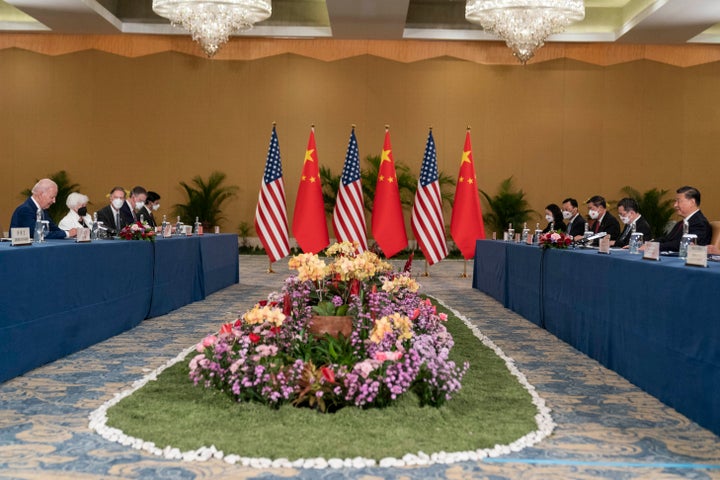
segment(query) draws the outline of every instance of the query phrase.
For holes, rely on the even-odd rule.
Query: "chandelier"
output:
[[[193,40],[199,43],[208,56],[212,57],[223,43],[227,42],[229,36],[236,32],[250,30],[254,24],[269,18],[272,12],[271,0],[153,0],[153,9],[155,13],[170,20],[172,26],[179,26],[189,31],[192,35]]]
[[[484,30],[495,34],[504,40],[515,56],[524,64],[534,55],[535,50],[543,46],[545,41],[550,35],[562,32],[567,26],[584,18],[585,14],[583,0],[467,0],[465,18],[472,23],[480,24]]]

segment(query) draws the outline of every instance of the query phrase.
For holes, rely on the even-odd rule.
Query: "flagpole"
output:
[[[426,258],[425,261],[425,270],[423,275],[424,277],[428,277],[430,276],[428,270],[428,263]]]
[[[459,276],[462,278],[467,278],[467,259],[465,259],[463,265],[463,273]]]
[[[275,273],[273,269],[272,268],[272,263],[273,263],[269,258],[268,260],[268,266],[267,273],[270,274]]]

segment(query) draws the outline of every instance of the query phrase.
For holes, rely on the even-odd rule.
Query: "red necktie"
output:
[[[594,229],[594,233],[598,233],[600,224],[599,220],[595,220]]]

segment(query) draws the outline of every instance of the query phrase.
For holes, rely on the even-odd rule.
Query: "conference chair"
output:
[[[713,245],[717,248],[720,249],[720,221],[714,221],[710,222],[712,229],[711,245]]]

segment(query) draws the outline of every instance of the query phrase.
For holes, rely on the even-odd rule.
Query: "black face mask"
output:
[[[87,212],[87,207],[80,207],[77,212],[79,216],[80,215],[82,217],[86,216]]]

